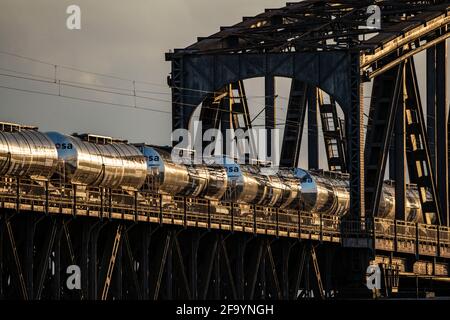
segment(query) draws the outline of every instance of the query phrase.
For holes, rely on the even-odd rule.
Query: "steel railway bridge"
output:
[[[194,45],[166,54],[173,68],[168,80],[172,90],[173,129],[188,128],[193,114],[199,105],[203,128],[250,128],[252,124],[244,86],[244,79],[259,77],[265,78],[265,128],[276,128],[275,77],[292,78],[281,156],[281,166],[298,165],[304,123],[308,119],[308,169],[319,169],[319,120],[322,128],[329,171],[350,174],[350,213],[342,219],[332,215],[252,206],[253,212],[271,211],[277,219],[271,222],[232,215],[235,204],[223,203],[232,214],[219,216],[212,208],[212,203],[201,199],[177,198],[176,209],[162,207],[161,195],[90,188],[81,189],[55,181],[39,184],[30,180],[2,178],[0,182],[0,297],[31,299],[281,299],[355,297],[373,297],[365,285],[366,269],[371,260],[378,263],[382,272],[382,289],[374,294],[386,297],[397,296],[450,295],[448,262],[450,258],[448,141],[447,48],[450,3],[446,1],[332,1],[306,0],[250,17],[207,38],[200,38]],[[387,164],[391,181],[395,181],[396,220],[376,218]],[[407,183],[417,185],[425,224],[412,223],[405,220],[405,191]],[[426,109],[422,105],[414,58],[421,51],[426,52]],[[71,290],[66,285],[69,265],[80,266],[81,288]],[[367,28],[368,20],[375,3],[380,9],[381,30]],[[364,120],[364,87],[371,83],[371,97],[367,124]],[[85,198],[86,192],[97,196]]]

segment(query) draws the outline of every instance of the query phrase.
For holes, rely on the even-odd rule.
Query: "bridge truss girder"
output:
[[[193,108],[201,103],[205,91],[215,92],[229,83],[254,77],[263,77],[267,80],[277,76],[293,78],[293,84],[299,87],[301,82],[313,89],[319,88],[328,94],[342,107],[345,118],[345,158],[345,170],[350,174],[351,212],[352,217],[362,217],[373,212],[365,208],[374,208],[372,198],[368,199],[371,205],[365,203],[365,181],[369,181],[365,171],[364,138],[363,82],[378,77],[409,60],[417,53],[442,45],[449,36],[448,26],[450,22],[449,7],[444,1],[434,1],[428,4],[421,2],[386,1],[375,3],[382,7],[382,29],[377,31],[377,35],[367,40],[364,30],[357,27],[365,23],[367,16],[363,12],[373,1],[358,3],[347,1],[329,7],[325,2],[309,0],[277,9],[271,9],[260,15],[250,18],[232,27],[221,28],[220,32],[207,38],[200,38],[197,43],[185,49],[168,54],[166,58],[172,62],[171,82],[173,97],[173,128],[187,128]],[[301,144],[301,133],[295,128],[285,133],[284,141],[292,143],[282,154],[282,164],[296,165]],[[436,181],[440,195],[433,198],[431,206],[442,213],[440,217],[444,224],[448,223],[448,200],[439,202],[438,198],[449,199],[445,181]],[[304,118],[304,104],[294,86],[289,103],[299,103],[303,105],[288,113],[288,118],[297,119],[302,130]],[[445,82],[445,68],[440,68],[446,59],[440,53],[438,71],[440,83]],[[310,152],[309,161],[311,169],[318,166],[314,158],[318,148],[313,143]],[[369,193],[382,187],[382,175],[379,171],[374,174],[378,177],[376,186],[369,185]],[[439,154],[441,163],[446,157],[446,141],[441,141]],[[439,166],[434,175],[439,178],[448,176],[448,170]],[[445,98],[441,98],[439,110],[444,119],[443,109],[447,103]],[[310,127],[311,132],[309,141],[315,142],[314,133],[315,129]],[[442,127],[437,125],[441,137],[446,135]],[[268,128],[273,127],[266,117]],[[273,109],[269,100],[266,107]],[[442,84],[437,90],[444,91]],[[382,157],[387,159],[387,150]],[[422,138],[427,138],[424,131]],[[434,149],[429,153],[434,156]]]
[[[62,217],[37,215],[31,212],[14,213],[6,211],[2,212],[0,246],[0,299],[47,300],[119,300],[126,299],[149,300],[170,300],[175,299],[198,300],[224,299],[243,300],[263,299],[292,300],[315,297],[330,297],[336,289],[332,265],[339,247],[321,249],[318,240],[314,242],[249,234],[191,229],[183,227],[116,221],[83,217]],[[80,266],[81,289],[69,289],[66,283],[70,275],[65,271],[70,264]]]
[[[272,300],[323,299],[342,297],[371,297],[371,292],[366,288],[363,280],[367,266],[372,258],[388,271],[396,269],[397,273],[392,275],[386,272],[382,294],[389,297],[392,293],[392,284],[398,283],[398,267],[407,276],[419,267],[424,281],[400,285],[400,289],[407,292],[432,288],[441,294],[449,291],[448,285],[439,286],[439,275],[444,280],[449,279],[443,272],[447,265],[445,259],[421,257],[420,262],[414,255],[396,256],[388,254],[372,257],[366,248],[344,248],[338,244],[325,244],[319,240],[297,239],[239,232],[189,228],[182,226],[120,220],[94,217],[63,215],[45,215],[38,213],[3,209],[0,221],[0,299],[51,300],[217,300]],[[69,289],[67,285],[70,274],[65,271],[72,265],[80,266],[81,289]],[[433,274],[429,275],[428,270],[433,265]]]

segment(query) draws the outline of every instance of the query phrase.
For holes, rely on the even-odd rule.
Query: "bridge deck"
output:
[[[164,224],[179,225],[188,228],[200,228],[232,231],[311,240],[334,243],[348,247],[366,247],[378,250],[436,257],[450,258],[450,228],[377,218],[364,221],[353,221],[326,214],[320,214],[298,210],[287,210],[258,206],[247,206],[244,211],[239,205],[225,202],[215,202],[202,199],[176,197],[171,200],[162,195],[150,192],[129,192],[117,190],[103,191],[97,188],[85,189],[71,185],[53,183],[39,183],[29,180],[19,180],[8,178],[0,178],[0,209],[24,212],[34,212],[52,215],[86,216],[96,218],[117,219],[131,221]]]

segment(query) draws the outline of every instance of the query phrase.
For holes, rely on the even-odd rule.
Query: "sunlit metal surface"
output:
[[[57,168],[58,159],[57,152],[51,140],[44,134],[34,130],[25,130],[13,132],[0,132],[0,174],[8,176],[19,176],[17,177],[28,176],[40,180],[44,180],[50,178]]]
[[[225,193],[227,189],[228,183],[228,179],[227,174],[225,168],[218,166],[195,165],[191,168],[189,172],[192,173],[191,182],[192,180],[193,185],[199,185],[199,190],[202,186],[203,189],[200,191],[199,195],[207,199],[214,200],[218,200],[222,198]]]
[[[348,212],[350,199],[348,178],[334,174],[310,171],[306,171],[301,169],[295,169],[296,176],[301,179],[302,193],[305,211],[324,213],[330,214],[334,213],[341,216]],[[406,221],[420,223],[424,222],[417,188],[411,186],[407,186],[405,194],[405,213]],[[386,182],[383,187],[377,217],[394,220],[395,218],[395,188],[391,183]]]
[[[228,198],[232,201],[239,203],[250,204],[283,208],[294,208],[298,209],[301,196],[300,192],[301,188],[300,184],[293,179],[293,176],[290,177],[286,175],[282,176],[270,171],[266,172],[255,166],[249,165],[239,165],[227,158],[223,166],[226,168],[229,182]]]
[[[201,197],[211,200],[218,200],[222,198],[227,189],[227,175],[224,167],[216,166],[197,165],[186,163],[175,163],[172,159],[170,150],[141,144],[136,146],[144,155],[147,161],[148,175],[148,187],[153,190],[170,195],[180,195],[192,197]]]
[[[345,215],[348,212],[350,203],[349,184],[348,180],[338,178],[334,176],[325,176],[319,173],[297,169],[295,171],[295,176],[299,178],[301,182],[303,201],[304,199],[304,210],[309,211],[323,213],[333,213],[339,216]]]
[[[290,170],[281,170],[279,173],[280,179],[282,180],[283,188],[283,194],[281,203],[279,204],[280,208],[285,209],[294,209],[298,210],[303,208],[302,194],[301,185],[299,181]]]
[[[149,146],[143,145],[136,145],[139,150],[143,153],[147,163],[147,168],[148,182],[147,187],[152,190],[165,194],[172,195],[180,194],[184,193],[189,184],[189,174],[185,165],[173,163],[169,151],[154,147]]]
[[[266,196],[266,182],[263,177],[259,173],[259,169],[252,166],[240,166],[232,160],[226,158],[223,164],[227,172],[229,184],[229,189],[227,195],[227,199],[238,203],[251,204],[258,204],[263,201]]]
[[[405,192],[405,215],[406,221],[410,222],[423,223],[423,216],[419,197],[417,188],[409,185]],[[384,184],[383,190],[380,201],[379,210],[378,216],[382,218],[395,219],[395,186],[389,182]]]
[[[50,132],[48,135],[55,145],[58,152],[58,156],[64,165],[64,173],[71,183],[76,184],[109,188],[138,189],[144,184],[146,178],[147,170],[145,159],[138,149],[132,146],[121,143],[115,143],[104,145],[90,143],[75,137],[65,135],[55,132]]]

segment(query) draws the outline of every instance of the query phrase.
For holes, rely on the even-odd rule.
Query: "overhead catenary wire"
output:
[[[11,56],[17,58],[34,62],[46,65],[52,67],[56,74],[56,69],[64,69],[97,76],[112,79],[128,82],[130,85],[132,89],[133,83],[138,84],[143,84],[160,87],[167,88],[167,84],[155,83],[147,81],[132,79],[120,76],[92,71],[90,71],[76,67],[53,63],[39,59],[0,50],[0,54]],[[211,91],[199,89],[181,87],[175,86],[169,88],[202,93],[213,94],[217,93],[215,91]],[[271,97],[273,96],[256,96],[253,98],[260,98]],[[286,96],[282,98],[287,99]],[[49,77],[45,78],[53,79]],[[131,90],[129,89],[123,89],[126,90]]]
[[[168,88],[167,84],[157,83],[147,81],[132,79],[120,76],[104,73],[93,71],[86,70],[81,68],[59,64],[57,64],[39,59],[0,50],[0,54],[11,56],[22,59],[46,65],[51,67],[55,69],[65,69],[87,74],[89,74],[112,79],[128,82],[130,83],[130,88],[114,88],[120,90],[132,90],[133,83],[138,84],[138,83],[165,88]],[[181,90],[203,93],[212,94],[218,93],[216,91],[202,90],[203,89],[192,88],[173,86],[169,87],[171,88]],[[50,77],[32,74],[19,71],[10,70],[8,71],[19,73],[27,74],[32,76],[39,77],[56,80],[55,77]],[[247,99],[256,98],[265,98],[274,97],[271,95],[261,95],[259,96],[247,96]],[[170,95],[173,93],[169,93],[155,92],[149,91],[148,93],[162,94],[166,94]],[[279,96],[281,95],[275,95],[279,98],[285,100],[289,100],[289,97]],[[363,99],[370,99],[371,97],[364,96]],[[88,84],[93,86],[102,86],[96,84]],[[146,92],[146,90],[136,90],[142,92]],[[7,70],[7,69],[1,67],[0,69]],[[81,84],[87,84],[89,83],[80,83]],[[68,82],[70,81],[64,80]]]
[[[174,103],[183,106],[187,106],[196,108],[199,105],[178,102],[174,102],[170,100],[161,99],[147,96],[137,95],[136,92],[140,92],[140,90],[136,90],[132,95],[131,91],[130,93],[117,92],[95,88],[89,86],[82,86],[74,84],[75,82],[57,79],[46,78],[44,79],[37,79],[23,76],[0,73],[0,76],[13,78],[31,81],[39,82],[48,84],[57,85],[59,90],[61,86],[74,88],[92,91],[102,93],[114,94],[115,95],[145,99],[153,101],[164,102],[173,104]],[[81,98],[82,100],[87,101],[89,100],[93,102],[108,104],[108,102],[104,101],[88,99]],[[236,114],[241,114],[227,109],[219,109],[219,111],[230,112]],[[36,90],[32,90],[24,89],[24,91],[32,91],[35,93],[46,93]],[[208,109],[216,110],[217,109],[206,106],[201,107]],[[32,75],[28,73],[24,73],[22,74]],[[14,89],[16,88],[8,87],[10,89]],[[130,107],[129,105],[125,105],[123,106]],[[10,69],[12,73],[15,71]],[[113,105],[121,105],[116,103]],[[16,72],[20,74],[22,72]],[[163,112],[159,110],[158,112]]]
[[[91,71],[71,66],[57,64],[35,58],[30,57],[15,53],[7,52],[0,49],[0,54],[6,55],[25,60],[50,66],[54,69],[54,78],[17,71],[0,68],[0,69],[7,70],[10,72],[20,73],[49,80],[53,79],[53,82],[58,83],[58,80],[65,83],[84,84],[91,86],[103,88],[133,92],[133,91],[146,93],[160,95],[173,95],[169,92],[160,92],[138,89],[136,91],[136,84],[138,83],[167,88],[167,85],[159,84],[146,81],[131,79],[125,77],[103,73]],[[57,79],[57,69],[65,69],[87,74],[128,82],[131,86],[128,88],[120,88],[89,83],[72,81],[61,79]],[[213,91],[173,86],[170,89],[175,89],[210,94],[214,94],[217,92]],[[270,98],[275,96],[270,96],[263,95],[261,96],[246,96],[247,99]],[[274,95],[278,98],[285,100],[289,100],[289,97],[279,96],[281,95]],[[188,97],[193,95],[182,94],[182,96]],[[370,97],[364,97],[364,99],[370,99]]]
[[[55,83],[49,80],[34,79],[18,76],[0,74],[0,76],[5,76],[34,81],[43,82],[48,84],[57,85],[59,90],[58,94],[51,93],[42,91],[19,88],[8,86],[0,86],[0,88],[24,92],[59,97],[88,102],[115,106],[116,107],[123,107],[155,112],[168,114],[172,113],[169,111],[165,111],[152,108],[144,107],[134,105],[123,104],[99,100],[76,97],[61,93],[61,87],[68,87],[75,88],[103,93],[113,94],[121,96],[131,97],[135,97],[148,100],[162,102],[173,103],[172,101],[168,100],[154,98],[143,96],[133,96],[135,95],[121,93],[104,90],[85,87],[68,84],[59,80]],[[275,121],[285,121],[284,126],[291,127],[295,127],[299,126],[300,122],[288,120],[286,119],[276,118]],[[210,107],[206,106],[202,106],[202,108],[236,114],[240,115],[241,113],[225,109]],[[252,122],[262,115],[263,111],[267,108],[263,107],[259,113],[252,119]],[[198,105],[179,103],[180,105],[192,107],[198,107]]]
[[[74,97],[62,94],[58,94],[40,91],[34,90],[24,89],[6,86],[0,85],[0,88],[22,92],[52,96],[87,102],[96,103],[114,106],[120,107],[124,107],[141,110],[161,113],[171,115],[171,112],[143,107],[139,106],[129,105],[102,101],[93,99],[89,99],[77,97]]]
[[[74,88],[104,93],[149,100],[197,108],[197,105],[180,102],[174,102],[170,100],[160,99],[146,96],[138,95],[137,92],[162,95],[171,95],[171,93],[135,89],[135,82],[151,84],[153,83],[142,81],[137,81],[112,75],[88,71],[74,67],[58,65],[37,59],[0,51],[1,54],[6,54],[35,62],[42,63],[55,68],[55,73],[54,78],[4,68],[0,68],[5,71],[35,77],[31,78],[8,74],[0,74],[0,76],[20,78],[25,80],[45,82],[45,83],[58,85],[58,96],[85,101],[112,105],[158,112],[170,114],[171,112],[159,110],[152,108],[138,107],[136,104],[130,105],[115,103],[92,99],[81,98],[65,95],[61,95],[61,86]],[[85,73],[132,82],[134,89],[121,88],[82,82],[57,79],[57,67]],[[11,87],[3,86],[4,89],[7,89],[51,95],[50,93],[33,90],[15,88]],[[276,121],[285,121],[284,126],[298,126],[300,122],[277,118]],[[252,119],[252,123],[265,111],[266,106]],[[241,114],[227,109],[219,109],[218,110],[224,112],[230,112],[236,114]],[[217,110],[217,108],[213,108],[203,105],[201,108]],[[121,90],[129,93],[111,91],[102,89]],[[288,100],[288,98],[276,95],[274,97]],[[210,93],[214,92],[201,90],[193,89],[192,90]],[[253,98],[265,98],[269,96],[256,96]],[[369,118],[368,114],[364,114],[365,117]],[[252,97],[245,97],[248,99]],[[191,90],[187,88],[186,90]]]
[[[14,74],[0,74],[1,76],[12,77],[18,77],[16,74],[23,75],[27,75],[33,78],[22,77],[23,79],[30,80],[46,80],[50,83],[57,83],[59,82],[67,84],[72,84],[85,85],[91,87],[101,88],[115,90],[123,91],[133,93],[138,92],[151,94],[156,95],[161,95],[172,96],[172,92],[169,92],[170,88],[171,87],[167,87],[168,91],[164,92],[158,91],[152,91],[143,89],[139,89],[135,87],[136,81],[133,85],[133,87],[128,88],[113,86],[109,86],[92,83],[62,79],[55,77],[50,77],[26,72],[18,71],[11,69],[0,67],[0,70],[6,71]],[[249,96],[245,97],[249,100],[252,99],[262,99],[273,96],[266,96],[257,95],[253,96]],[[183,97],[197,97],[197,95],[182,94]],[[276,97],[278,98],[287,100],[289,98],[277,95]],[[33,79],[37,77],[39,79]],[[208,93],[210,91],[204,91]],[[189,88],[185,90],[190,90]]]

